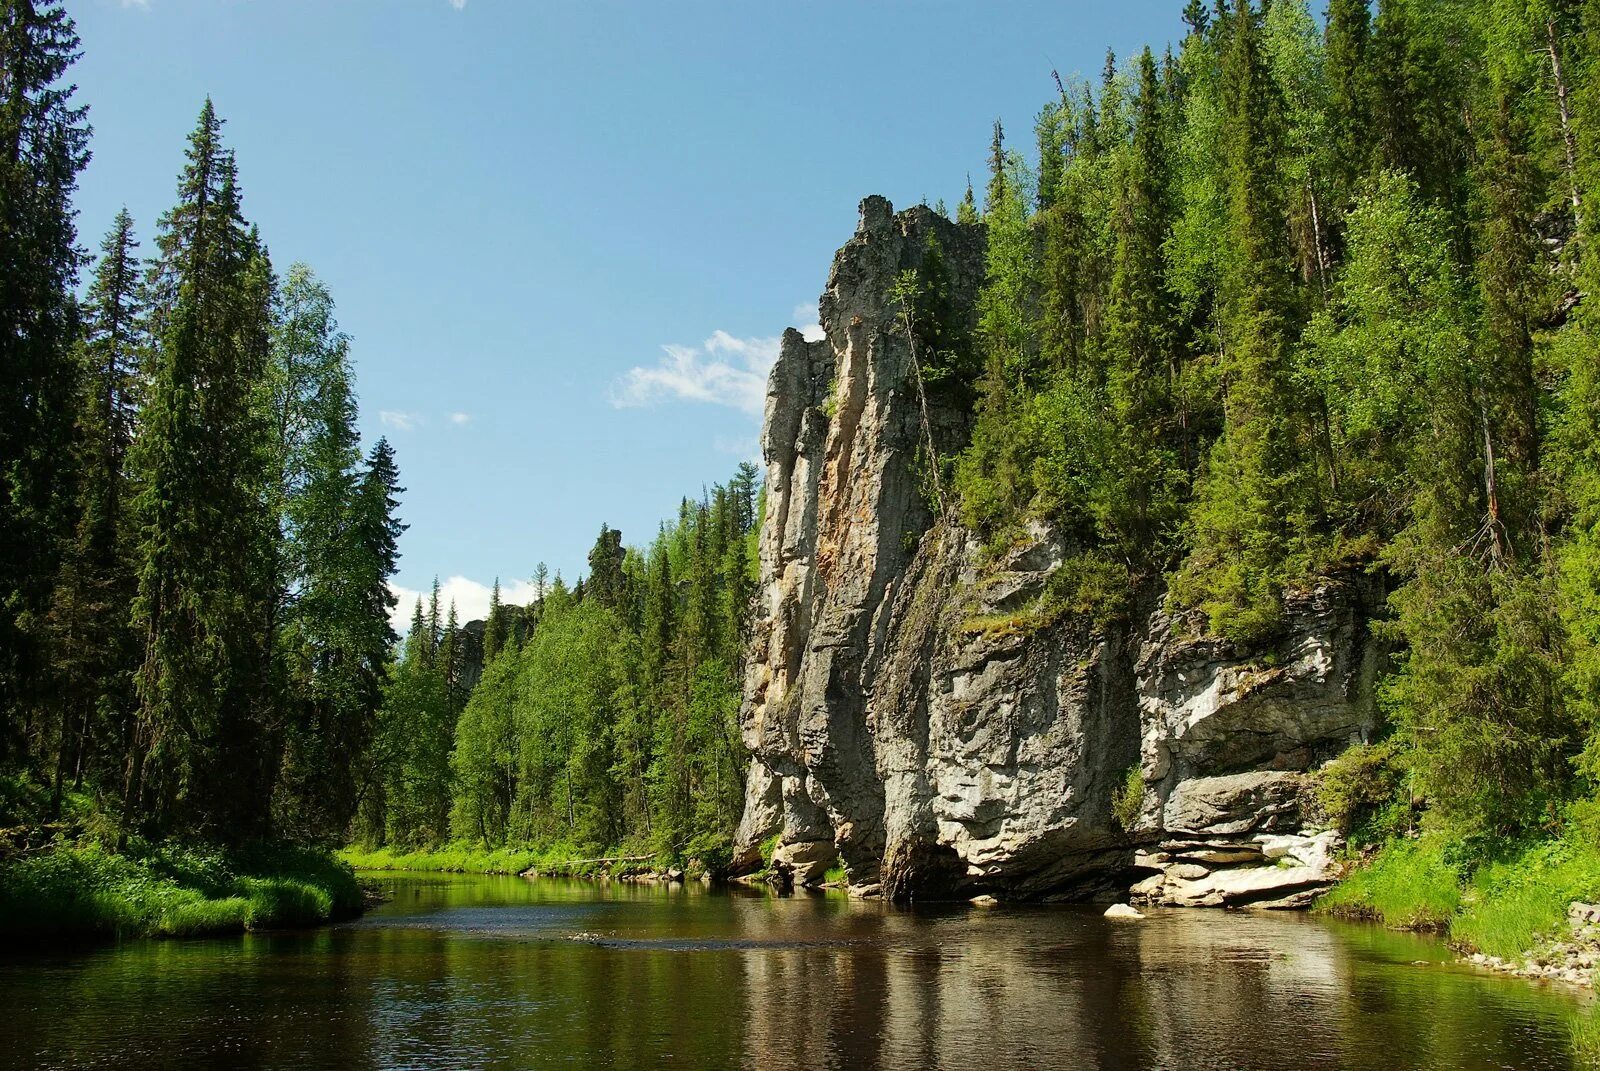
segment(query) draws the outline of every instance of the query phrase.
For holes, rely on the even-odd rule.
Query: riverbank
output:
[[[408,849],[347,847],[336,854],[339,859],[356,870],[451,873],[498,875],[546,874],[579,877],[622,876],[638,872],[668,872],[673,868],[653,855],[619,849],[602,854],[562,843],[540,848],[507,848],[491,849],[467,844],[449,844],[429,849]]]
[[[1391,839],[1320,900],[1316,909],[1335,916],[1373,920],[1393,928],[1436,933],[1444,937],[1465,961],[1506,973],[1593,985],[1595,964],[1600,963],[1600,932],[1586,906],[1600,898],[1600,852],[1590,821],[1573,821],[1555,838],[1479,852],[1442,831]]]
[[[0,937],[13,946],[51,941],[223,935],[255,930],[304,927],[356,916],[363,907],[362,891],[350,867],[323,850],[267,846],[232,851],[168,844],[118,853],[95,843],[60,844],[0,862]]]

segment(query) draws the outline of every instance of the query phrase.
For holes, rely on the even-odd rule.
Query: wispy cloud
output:
[[[758,436],[734,436],[716,435],[713,439],[713,448],[719,452],[731,455],[758,464],[763,461]]]
[[[379,415],[380,422],[386,427],[401,431],[413,431],[423,420],[420,414],[405,411],[391,410],[380,410]]]
[[[458,621],[463,624],[469,621],[487,619],[493,586],[458,575],[440,581],[440,613],[443,618],[452,602],[456,606]],[[426,611],[430,593],[391,584],[390,589],[398,599],[390,621],[397,632],[404,633],[409,627],[412,613],[417,601],[421,600]],[[501,582],[501,601],[508,605],[525,605],[536,599],[536,587],[530,579],[513,579]]]
[[[820,317],[818,303],[812,303],[796,305],[792,314],[796,324],[800,325],[798,329],[806,340],[813,342],[823,340],[825,334],[820,324]]]
[[[149,6],[149,0],[121,0],[121,6],[124,8],[131,8],[147,10]]]
[[[737,338],[719,329],[699,347],[670,344],[662,346],[665,356],[655,367],[632,367],[612,389],[612,404],[621,408],[653,405],[665,400],[682,399],[732,407],[759,418],[763,410],[767,376],[780,348],[778,338]]]
[[[457,411],[449,414],[450,423],[460,426],[466,425],[472,422],[474,415],[464,412]]]
[[[451,7],[458,11],[463,10],[467,4],[468,0],[448,0]]]

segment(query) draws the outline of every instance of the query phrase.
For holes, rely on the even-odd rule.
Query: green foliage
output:
[[[0,114],[0,247],[5,285],[0,290],[0,545],[5,548],[0,557],[0,760],[14,758],[32,738],[58,736],[49,704],[53,688],[43,626],[65,536],[74,523],[74,436],[80,391],[73,345],[76,326],[74,294],[80,257],[71,201],[78,175],[89,160],[87,109],[74,104],[70,69],[80,50],[74,24],[59,2],[7,3],[0,43],[0,70],[5,72],[6,88]]]
[[[1600,896],[1600,851],[1594,833],[1593,802],[1569,809],[1554,835],[1515,841],[1469,843],[1444,830],[1429,831],[1417,838],[1396,837],[1318,902],[1319,909],[1340,915],[1372,918],[1392,926],[1443,931],[1457,947],[1517,961],[1549,942],[1566,937],[1568,905],[1574,900],[1591,901]]]
[[[1397,839],[1384,846],[1370,863],[1356,870],[1318,902],[1318,909],[1340,916],[1372,919],[1397,928],[1445,930],[1462,902],[1461,873],[1448,837],[1436,832],[1413,839]]]
[[[1540,842],[1476,869],[1467,887],[1461,910],[1449,925],[1451,940],[1461,946],[1504,958],[1518,958],[1552,937],[1565,935],[1568,905],[1574,900],[1591,901],[1600,896],[1600,852],[1591,839],[1570,837]]]
[[[349,868],[324,853],[300,849],[260,847],[230,852],[163,845],[138,853],[117,854],[93,844],[78,846],[62,843],[46,851],[0,863],[0,931],[10,941],[37,941],[68,937],[195,936],[313,925],[354,914],[361,907],[361,893]]]
[[[1136,825],[1144,803],[1145,785],[1141,767],[1136,762],[1125,772],[1121,784],[1112,795],[1112,814],[1120,827],[1125,831],[1132,831]]]
[[[1391,740],[1376,744],[1356,744],[1315,771],[1313,790],[1318,817],[1346,836],[1355,847],[1371,845],[1402,833],[1411,816],[1410,797],[1407,790],[1404,752]]]
[[[664,526],[647,551],[624,550],[620,532],[604,526],[590,558],[593,574],[573,590],[558,577],[531,608],[504,608],[527,622],[484,668],[475,688],[459,686],[454,621],[440,622],[437,595],[425,612],[419,603],[380,716],[357,843],[418,858],[417,865],[453,866],[444,856],[566,846],[565,859],[647,854],[721,871],[731,859],[731,833],[742,805],[744,757],[736,726],[739,673],[754,582],[755,530],[759,513],[756,469],[747,463],[699,504],[684,500],[677,523]]]

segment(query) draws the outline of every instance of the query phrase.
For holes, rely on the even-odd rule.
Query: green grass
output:
[[[351,870],[324,852],[309,849],[259,848],[229,852],[169,845],[118,854],[96,844],[62,844],[0,864],[0,935],[12,940],[31,941],[77,937],[197,936],[312,925],[357,914],[361,910],[362,894]]]
[[[1600,897],[1600,850],[1582,822],[1573,822],[1561,836],[1529,844],[1503,845],[1486,861],[1465,864],[1455,861],[1465,855],[1465,847],[1438,830],[1414,839],[1399,838],[1389,841],[1367,865],[1355,871],[1319,901],[1319,909],[1340,916],[1368,918],[1399,928],[1432,930],[1445,933],[1458,948],[1514,960],[1548,940],[1565,936],[1568,904],[1574,900],[1592,901]]]
[[[1143,806],[1145,787],[1141,765],[1136,762],[1125,771],[1121,785],[1113,792],[1112,809],[1113,816],[1124,831],[1133,831]]]
[[[369,870],[496,874],[520,874],[530,870],[588,876],[611,869],[604,860],[647,855],[647,850],[614,849],[602,851],[561,843],[535,848],[504,848],[492,849],[477,845],[455,843],[428,849],[363,848],[351,846],[338,853],[340,859],[356,870]],[[632,865],[648,865],[664,861],[651,859]]]
[[[1574,834],[1557,840],[1540,843],[1483,866],[1474,873],[1465,894],[1462,909],[1450,925],[1451,939],[1465,947],[1507,959],[1533,949],[1551,935],[1565,930],[1568,906],[1572,900],[1593,901],[1600,893],[1600,851]]]
[[[1400,838],[1384,846],[1367,866],[1358,869],[1319,901],[1319,909],[1338,916],[1372,919],[1397,928],[1446,931],[1461,902],[1460,873],[1449,859],[1450,842],[1441,834],[1434,833],[1412,840]]]

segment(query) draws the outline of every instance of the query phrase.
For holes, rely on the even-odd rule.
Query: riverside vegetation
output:
[[[1098,82],[1065,82],[1039,115],[1031,163],[995,127],[982,206],[971,187],[951,216],[984,234],[984,278],[973,323],[949,318],[937,248],[896,289],[923,400],[972,412],[969,442],[940,457],[931,430],[919,468],[931,511],[977,533],[996,560],[1040,523],[1064,534],[1070,552],[1037,607],[971,623],[974,633],[1030,632],[1069,618],[1103,630],[1135,613],[1131,592],[1159,589],[1166,606],[1245,648],[1283,627],[1286,599],[1361,573],[1383,590],[1379,732],[1314,774],[1323,819],[1346,835],[1354,874],[1323,902],[1328,910],[1445,931],[1460,945],[1515,956],[1561,924],[1568,900],[1600,896],[1600,330],[1594,238],[1600,182],[1600,0],[1332,0],[1320,22],[1302,0],[1189,2],[1178,48],[1107,61]],[[540,580],[537,600],[465,626],[433,598],[397,650],[387,625],[398,478],[385,443],[356,457],[345,349],[324,290],[301,268],[279,279],[241,215],[236,170],[208,103],[149,273],[137,271],[130,220],[118,219],[85,300],[72,295],[78,264],[69,200],[89,131],[60,84],[76,44],[59,6],[4,2],[6,65],[35,77],[5,104],[6,271],[0,517],[6,543],[0,642],[7,767],[16,771],[7,895],[25,899],[69,873],[133,872],[234,905],[218,912],[249,924],[259,842],[358,843],[357,862],[486,870],[625,856],[725,866],[742,793],[736,714],[755,573],[756,473],[742,469],[635,552],[604,526],[583,581]],[[166,839],[178,833],[226,848],[192,865]],[[1121,789],[1125,825],[1143,806],[1132,777]]]
[[[979,396],[971,446],[950,462],[962,519],[1000,551],[1039,518],[1070,531],[1077,551],[1068,605],[1088,600],[1107,614],[1144,578],[1162,578],[1170,608],[1200,611],[1210,632],[1245,646],[1271,636],[1282,620],[1286,595],[1356,571],[1375,575],[1388,597],[1377,631],[1391,654],[1378,686],[1380,733],[1318,772],[1324,817],[1348,836],[1356,873],[1323,903],[1331,911],[1444,930],[1462,946],[1515,956],[1564,923],[1568,901],[1600,894],[1600,832],[1594,804],[1600,755],[1600,318],[1594,245],[1600,178],[1600,3],[1556,1],[1331,2],[1320,25],[1300,2],[1192,4],[1183,12],[1189,33],[1178,52],[1107,63],[1099,85],[1070,85],[1039,114],[1036,167],[1006,149],[997,123],[985,207],[989,266],[970,367]],[[971,194],[958,212],[977,219]]]
[[[84,934],[185,934],[324,921],[360,908],[354,876],[326,850],[346,839],[393,642],[388,581],[396,566],[398,470],[386,441],[360,451],[347,339],[338,329],[329,292],[303,264],[278,274],[259,232],[245,220],[239,170],[209,99],[189,139],[173,208],[160,219],[152,257],[143,260],[128,212],[114,219],[81,297],[72,192],[89,155],[90,127],[67,79],[79,42],[60,4],[5,0],[0,11],[0,385],[0,869],[0,931],[9,939]]]

